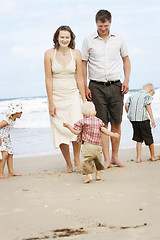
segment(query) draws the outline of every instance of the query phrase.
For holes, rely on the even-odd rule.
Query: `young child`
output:
[[[140,91],[135,94],[134,94],[128,98],[125,107],[127,114],[128,112],[127,116],[129,119],[132,125],[133,129],[133,137],[132,139],[137,142],[136,148],[137,152],[137,161],[135,162],[140,163],[141,161],[141,154],[142,142],[144,141],[147,146],[149,146],[149,148],[151,156],[151,160],[154,161],[158,160],[158,157],[155,156],[153,138],[151,130],[151,127],[155,128],[156,126],[153,116],[151,106],[152,96],[154,95],[155,91],[154,86],[150,83],[144,85]],[[150,125],[150,119],[151,121],[151,126]]]
[[[84,183],[88,183],[92,181],[92,173],[96,172],[96,180],[101,180],[100,175],[100,170],[101,170],[105,169],[101,162],[102,149],[101,136],[101,131],[105,134],[113,137],[118,138],[120,137],[118,133],[113,133],[104,127],[105,125],[100,119],[95,116],[96,114],[95,107],[93,103],[91,102],[85,102],[82,106],[82,110],[83,118],[74,124],[74,127],[73,127],[67,123],[62,124],[69,129],[73,134],[78,135],[77,141],[83,143],[82,151],[83,173],[83,174],[88,176],[84,182]]]
[[[13,167],[13,149],[11,143],[10,135],[9,133],[10,131],[13,127],[17,118],[20,118],[22,114],[22,105],[20,102],[14,101],[8,105],[8,112],[6,116],[0,123],[0,150],[2,154],[2,159],[0,159],[0,179],[8,178],[9,175],[10,176],[21,176],[21,174],[14,172]],[[4,169],[6,161],[7,161],[8,171],[8,176],[3,175],[5,174],[4,173]]]

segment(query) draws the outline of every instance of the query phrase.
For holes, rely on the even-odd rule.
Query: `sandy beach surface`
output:
[[[83,184],[85,177],[81,173],[75,172],[70,174],[64,173],[65,168],[65,164],[61,155],[29,157],[14,159],[15,171],[22,173],[22,177],[14,177],[0,181],[0,240],[7,240],[59,239],[64,240],[125,240],[160,240],[160,161],[153,162],[149,161],[149,149],[143,146],[142,159],[142,163],[138,164],[135,162],[136,156],[135,148],[120,149],[119,155],[120,161],[127,165],[123,168],[113,167],[103,171],[101,175],[102,181],[94,181],[88,184]],[[160,146],[155,146],[156,154],[160,156]]]

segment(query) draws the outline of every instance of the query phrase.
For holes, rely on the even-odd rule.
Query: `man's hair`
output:
[[[82,106],[82,113],[87,116],[95,115],[95,110],[96,112],[95,108],[95,104],[94,106],[93,102],[89,101],[86,101]]]
[[[99,10],[97,13],[95,17],[96,23],[99,21],[103,22],[104,23],[107,19],[110,23],[111,21],[111,19],[112,17],[110,12],[106,10],[102,9],[103,10]]]
[[[153,93],[155,93],[155,91],[154,87],[152,83],[146,83],[148,84],[144,84],[142,88],[142,90],[145,90],[147,92],[152,90]]]

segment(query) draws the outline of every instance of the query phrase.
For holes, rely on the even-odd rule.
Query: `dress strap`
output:
[[[73,55],[71,48],[70,47],[70,52],[72,60],[75,61]]]
[[[55,47],[55,49],[53,59],[54,61],[56,56],[57,51]]]

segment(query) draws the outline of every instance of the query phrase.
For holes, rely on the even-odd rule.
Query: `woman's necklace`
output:
[[[63,56],[67,56],[66,55],[68,52],[69,51],[65,52],[62,52]]]

